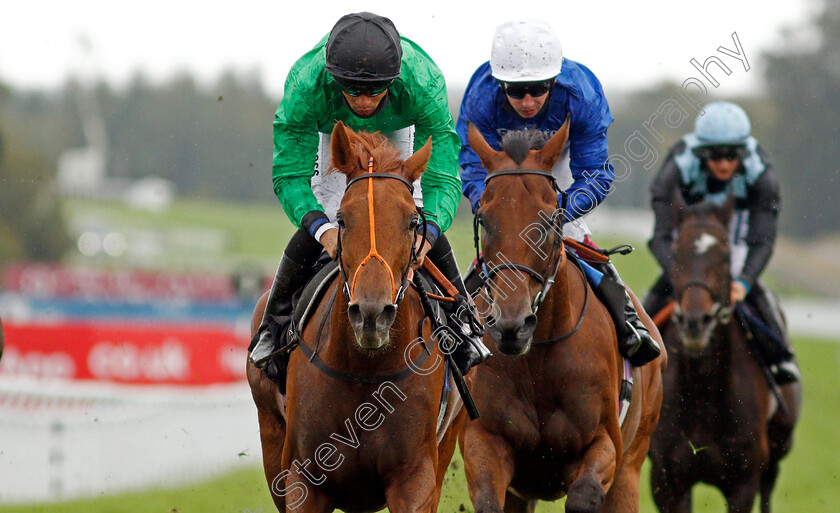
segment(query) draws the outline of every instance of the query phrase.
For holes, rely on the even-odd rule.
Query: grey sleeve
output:
[[[670,152],[660,172],[651,184],[651,204],[655,219],[653,235],[648,245],[651,251],[666,274],[670,271],[674,258],[672,246],[673,240],[673,233],[677,223],[676,215],[672,203],[674,194],[682,193],[682,182],[679,170],[673,158],[677,151],[684,143],[680,143]]]
[[[743,280],[749,287],[753,286],[756,280],[765,268],[772,254],[777,233],[778,216],[781,206],[778,181],[774,168],[767,160],[763,150],[759,149],[759,153],[767,167],[765,171],[751,187],[749,193],[749,226],[746,239],[748,250],[743,270],[739,279]]]

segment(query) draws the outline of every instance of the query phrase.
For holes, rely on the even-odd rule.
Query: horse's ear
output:
[[[431,155],[432,147],[432,138],[430,135],[426,143],[417,151],[412,154],[409,158],[405,160],[404,164],[406,171],[406,178],[412,183],[420,177],[420,176],[425,170]]]
[[[677,222],[679,225],[685,219],[689,207],[680,189],[675,187],[672,197],[671,205],[674,211]]]
[[[549,140],[538,153],[539,160],[547,165],[548,169],[553,168],[562,152],[569,135],[570,115],[568,113],[563,124]]]
[[[488,144],[478,128],[470,121],[468,121],[468,140],[471,147],[476,153],[483,164],[489,170],[488,164],[497,158],[498,153],[502,153],[495,150]]]
[[[350,137],[351,130],[345,127],[342,121],[338,121],[333,129],[331,139],[332,166],[342,173],[348,175],[357,168],[358,159],[353,149]]]
[[[731,218],[733,214],[736,201],[735,195],[730,192],[721,207],[715,210],[715,215],[725,227],[728,227]]]

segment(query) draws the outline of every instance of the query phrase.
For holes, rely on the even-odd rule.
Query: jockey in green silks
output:
[[[283,98],[277,109],[274,124],[273,186],[275,192],[290,220],[299,228],[286,247],[271,288],[257,342],[249,357],[251,362],[264,370],[276,348],[267,328],[268,317],[290,315],[292,294],[312,276],[311,269],[323,250],[335,258],[338,238],[336,215],[347,182],[342,173],[324,173],[330,167],[329,140],[331,131],[339,120],[354,131],[381,132],[392,140],[406,158],[432,137],[432,152],[426,171],[415,185],[415,202],[425,211],[427,240],[423,248],[417,248],[419,259],[426,255],[464,296],[468,298],[454,254],[444,234],[451,224],[460,200],[461,187],[458,163],[460,144],[449,109],[444,78],[432,59],[415,43],[399,35],[391,20],[368,12],[344,15],[320,42],[293,65],[286,80]],[[453,352],[454,360],[463,374],[490,354],[476,335],[462,333],[462,339]]]

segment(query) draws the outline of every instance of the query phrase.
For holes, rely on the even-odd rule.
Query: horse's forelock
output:
[[[401,168],[402,159],[400,151],[384,136],[380,133],[356,132],[351,140],[354,150],[359,159],[359,168],[351,173],[348,177],[349,180],[368,170],[368,163],[371,155],[374,159],[375,172],[386,173],[393,173],[403,175]]]
[[[519,165],[523,162],[531,150],[539,150],[546,144],[546,136],[541,131],[535,130],[523,130],[521,131],[510,131],[504,134],[501,141],[501,149]]]
[[[685,212],[685,216],[686,220],[693,218],[704,222],[711,221],[723,225],[716,215],[722,207],[713,202],[707,201],[703,201],[688,207]]]

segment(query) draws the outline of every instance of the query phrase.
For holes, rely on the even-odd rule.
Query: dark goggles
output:
[[[549,80],[533,82],[501,82],[505,94],[510,97],[518,100],[523,99],[527,94],[535,98],[543,96],[549,92],[554,82],[554,78]]]
[[[376,97],[384,93],[391,87],[393,80],[378,81],[370,82],[359,82],[333,77],[341,90],[349,96],[356,97],[363,95],[369,97]]]
[[[742,159],[746,154],[746,148],[741,145],[719,145],[715,146],[707,146],[694,149],[694,154],[699,158],[703,160],[717,161],[726,159],[730,161]]]

